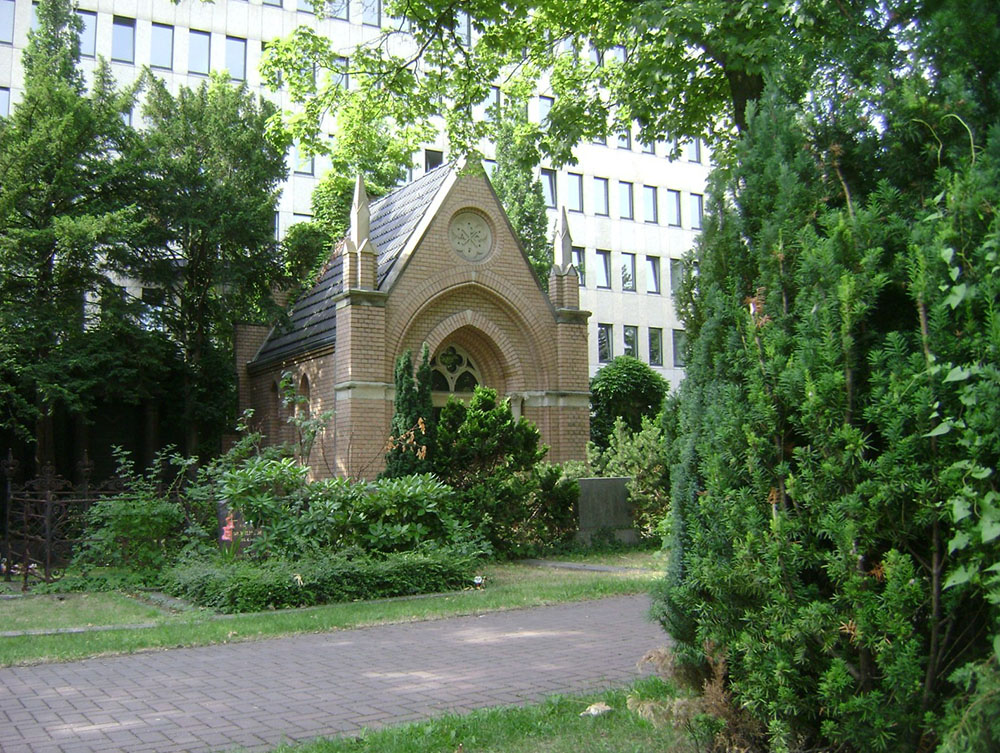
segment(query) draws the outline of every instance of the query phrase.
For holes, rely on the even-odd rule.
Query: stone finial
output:
[[[573,263],[572,248],[572,240],[569,229],[568,219],[565,206],[563,206],[557,222],[554,246],[554,264],[562,274],[566,274]]]
[[[369,235],[370,229],[370,211],[367,193],[360,173],[356,179],[355,191],[351,211],[350,239],[355,249],[360,248]]]

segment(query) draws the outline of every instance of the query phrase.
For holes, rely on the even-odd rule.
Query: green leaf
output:
[[[945,303],[953,309],[957,308],[960,303],[964,300],[968,292],[968,288],[966,284],[962,283],[951,288],[951,291],[945,300]]]
[[[948,549],[949,554],[953,554],[956,550],[964,549],[971,541],[970,537],[965,531],[958,531],[955,535],[949,542]]]
[[[954,521],[958,522],[969,516],[971,509],[967,500],[963,497],[954,497],[952,500],[952,512]]]
[[[989,510],[984,516],[981,522],[981,528],[982,542],[987,543],[997,538],[1000,534],[1000,517],[998,517],[996,510]]]
[[[949,433],[952,429],[950,422],[943,422],[929,432],[923,435],[926,438],[940,436]]]
[[[953,367],[944,380],[945,383],[966,380],[972,375],[972,371],[964,369],[960,366]]]
[[[976,573],[976,569],[970,565],[963,565],[951,573],[944,584],[945,589],[964,584],[972,580]]]

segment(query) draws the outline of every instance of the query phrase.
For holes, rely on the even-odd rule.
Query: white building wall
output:
[[[585,248],[585,280],[581,290],[581,308],[594,312],[590,322],[590,370],[592,375],[603,365],[598,352],[598,324],[612,325],[612,356],[624,353],[624,327],[637,326],[637,357],[649,364],[649,328],[662,329],[662,365],[653,367],[674,386],[684,377],[673,350],[673,331],[680,328],[671,298],[670,259],[678,259],[690,248],[697,233],[690,197],[704,194],[708,154],[702,147],[700,162],[690,161],[690,149],[672,160],[667,143],[655,144],[655,154],[647,154],[633,136],[629,150],[620,148],[612,136],[606,145],[582,144],[576,149],[577,164],[556,171],[556,205],[568,204],[569,173],[583,174],[583,211],[568,212],[573,245]],[[347,58],[357,45],[378,36],[380,29],[361,24],[361,1],[350,1],[350,21],[323,18],[296,9],[294,0],[284,0],[285,8],[263,3],[259,0],[217,0],[213,3],[195,0],[80,0],[79,9],[97,13],[96,53],[110,59],[115,16],[135,20],[134,62],[111,62],[116,78],[123,83],[133,82],[150,60],[153,23],[173,26],[172,68],[155,70],[174,90],[181,85],[196,86],[207,77],[189,72],[190,30],[210,32],[211,69],[226,69],[226,38],[246,39],[246,81],[251,88],[286,109],[291,106],[286,94],[263,89],[258,71],[263,46],[290,33],[299,24],[311,25],[332,39]],[[11,109],[23,94],[22,54],[33,18],[32,0],[14,0],[14,42],[0,42],[0,90],[8,89]],[[315,159],[311,174],[300,174],[294,153],[289,156],[289,176],[279,204],[278,231],[282,236],[293,223],[311,219],[311,192],[328,165],[321,157]],[[624,252],[636,254],[635,291],[623,290],[621,267]],[[619,182],[633,183],[633,219],[622,219],[619,204]],[[608,215],[603,216],[595,205],[594,178],[608,179]],[[658,214],[655,224],[644,212],[643,188],[646,184],[657,188]],[[598,250],[611,251],[611,288],[600,287]],[[680,226],[668,225],[668,189],[681,192]],[[660,258],[660,292],[649,292],[646,256]],[[428,148],[443,151],[445,160],[450,158],[441,135]],[[413,176],[423,174],[424,154],[418,154]],[[533,117],[539,118],[539,99],[528,108]],[[83,69],[92,72],[95,59],[83,59]],[[554,226],[557,209],[551,209],[550,218]]]

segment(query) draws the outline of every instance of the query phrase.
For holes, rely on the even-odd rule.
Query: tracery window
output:
[[[464,350],[454,345],[450,345],[442,352],[431,360],[431,387],[433,392],[471,393],[477,385],[481,384],[481,377],[478,369],[473,361]]]

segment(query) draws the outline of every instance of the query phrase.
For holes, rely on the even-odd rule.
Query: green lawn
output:
[[[558,570],[514,564],[493,564],[484,566],[485,588],[419,598],[350,603],[221,618],[205,610],[168,615],[161,612],[157,627],[55,635],[38,635],[0,638],[0,666],[71,660],[98,655],[256,639],[305,632],[318,632],[392,622],[402,622],[590,599],[646,591],[656,575],[644,573],[613,573]],[[19,618],[17,629],[53,626],[64,602],[48,601],[48,612],[39,601],[33,617]],[[73,621],[63,619],[59,627],[109,624],[107,620],[98,623],[101,608],[79,611]],[[15,614],[32,602],[32,598],[6,601],[3,606]],[[78,602],[84,606],[99,604],[93,595]],[[149,616],[129,622],[147,622]]]
[[[316,741],[299,745],[280,746],[273,753],[449,753],[460,750],[464,753],[646,753],[688,750],[679,737],[670,727],[658,729],[627,710],[625,690],[611,690],[586,696],[554,697],[541,704],[521,708],[513,707],[475,711],[465,715],[448,715],[432,720],[366,732],[360,736]],[[636,685],[643,698],[669,698],[675,692],[670,686],[655,678],[647,678]],[[595,701],[602,701],[612,707],[612,711],[597,717],[580,717],[580,713]]]
[[[19,631],[37,629],[55,629],[75,627],[141,624],[161,621],[164,616],[160,610],[122,594],[112,593],[86,593],[80,594],[27,596],[0,600],[0,631]]]
[[[631,550],[616,552],[595,553],[584,551],[554,555],[544,558],[549,560],[601,565],[654,570],[662,572],[666,569],[666,553],[660,550],[648,549],[650,550]]]

